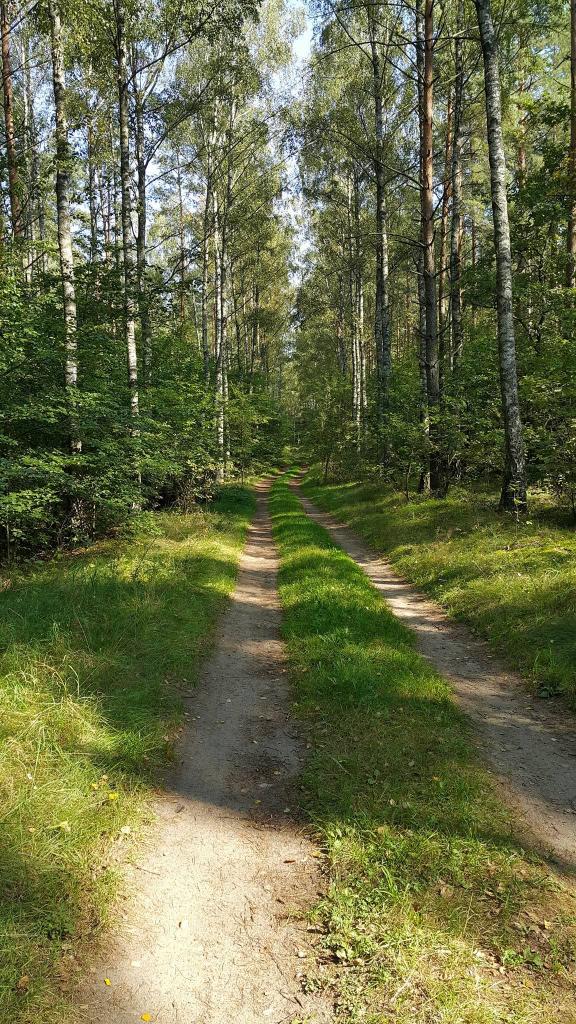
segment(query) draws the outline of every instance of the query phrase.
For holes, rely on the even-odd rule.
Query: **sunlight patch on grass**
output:
[[[311,751],[303,779],[305,807],[326,853],[328,888],[312,915],[322,934],[323,956],[317,975],[307,978],[309,987],[334,985],[340,1021],[379,1024],[546,1024],[576,1017],[575,974],[575,906],[572,891],[549,872],[537,857],[523,851],[512,837],[510,820],[486,772],[476,760],[468,723],[453,703],[449,686],[415,651],[411,633],[395,619],[359,567],[305,513],[284,481],[274,484],[271,510],[281,558],[279,584],[297,711],[307,726]]]
[[[254,505],[250,492],[227,487],[211,511],[186,516],[158,515],[158,535],[108,543],[12,573],[0,597],[2,608],[0,672],[0,826],[2,830],[2,855],[0,863],[0,1023],[12,1024],[36,1021],[68,1021],[65,990],[78,965],[77,950],[101,923],[117,889],[116,859],[149,818],[149,801],[158,769],[169,761],[182,723],[181,692],[193,686],[216,620],[235,583],[238,560]]]

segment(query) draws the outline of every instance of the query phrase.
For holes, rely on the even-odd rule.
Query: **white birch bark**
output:
[[[119,104],[119,129],[121,190],[121,220],[124,288],[124,333],[128,367],[128,378],[130,393],[130,409],[132,421],[131,434],[135,437],[139,436],[139,407],[138,368],[135,327],[135,318],[136,306],[135,302],[136,280],[132,218],[129,123],[129,93],[125,15],[121,0],[115,0],[117,77]]]
[[[53,84],[56,120],[56,195],[58,238],[64,311],[66,360],[65,365],[65,376],[71,428],[70,446],[74,453],[81,452],[81,442],[77,431],[76,395],[78,376],[77,315],[70,207],[70,165],[71,159],[65,103],[66,89],[61,20],[57,0],[49,0],[48,9],[50,23]]]
[[[498,45],[493,23],[490,0],[475,0],[483,57],[492,202],[497,271],[497,302],[500,379],[505,442],[504,469],[500,507],[504,510],[515,511],[526,508],[526,463],[518,389],[513,308],[513,287],[511,250],[506,177],[506,163],[502,129],[501,96]]]

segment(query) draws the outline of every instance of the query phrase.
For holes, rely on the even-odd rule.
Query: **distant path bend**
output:
[[[576,734],[574,718],[555,702],[542,702],[528,693],[520,677],[502,667],[483,642],[474,637],[466,627],[449,619],[440,607],[425,597],[398,575],[382,556],[378,555],[349,528],[342,525],[303,496],[295,481],[294,486],[305,510],[311,519],[326,529],[337,544],[356,561],[383,596],[393,613],[415,633],[418,651],[450,682],[459,705],[472,720],[479,734],[481,755],[495,771],[510,803],[521,813],[543,852],[550,855],[563,867],[572,872],[576,867]]]
[[[300,979],[314,953],[301,913],[317,895],[319,875],[315,851],[294,817],[293,780],[304,754],[290,718],[290,704],[280,632],[280,611],[276,589],[277,562],[267,507],[268,484],[259,484],[257,510],[242,559],[236,591],[220,622],[214,652],[204,667],[196,690],[187,697],[188,726],[179,752],[181,763],[156,803],[157,821],[145,854],[136,865],[124,865],[127,896],[120,923],[105,936],[89,978],[80,987],[78,1000],[88,1020],[113,1024],[135,1024],[143,1019],[159,1024],[286,1024],[296,1019],[322,1023],[331,1019],[331,1009],[321,996],[305,994]]]

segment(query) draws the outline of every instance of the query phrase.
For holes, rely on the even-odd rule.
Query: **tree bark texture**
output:
[[[128,368],[128,378],[130,393],[130,409],[132,420],[132,436],[139,436],[138,418],[139,412],[138,368],[135,328],[135,310],[136,272],[134,256],[131,189],[129,117],[129,86],[127,60],[127,49],[125,15],[121,0],[115,0],[117,80],[118,88],[120,134],[121,217],[124,289],[124,329]]]
[[[78,379],[77,314],[70,206],[70,174],[71,158],[66,111],[66,88],[61,20],[57,0],[49,0],[48,11],[50,20],[52,65],[56,123],[56,198],[58,239],[64,311],[66,359],[65,364],[65,379],[70,407],[71,427],[70,445],[73,452],[81,451],[81,443],[77,431],[75,405],[75,395]]]
[[[497,300],[500,377],[505,443],[504,470],[500,505],[502,510],[512,511],[523,510],[526,506],[526,462],[518,390],[515,335],[514,331],[512,266],[506,178],[506,165],[502,127],[500,78],[498,45],[493,23],[490,0],[475,0],[483,57],[492,202],[497,271]]]

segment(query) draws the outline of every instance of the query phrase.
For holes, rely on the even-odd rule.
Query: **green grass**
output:
[[[182,719],[180,692],[193,684],[214,623],[235,583],[238,560],[254,505],[250,491],[229,487],[209,512],[185,516],[157,515],[157,535],[106,543],[4,576],[2,583],[0,682],[2,713],[0,728],[0,810],[2,845],[0,864],[0,1021],[4,1024],[38,1021],[60,1024],[69,1018],[65,991],[85,941],[103,921],[117,887],[114,850],[133,841],[149,817],[149,800],[159,768],[168,762]]]
[[[393,616],[360,569],[303,512],[295,496],[281,480],[274,485],[271,508],[281,562],[279,581],[286,639],[298,713],[306,724],[311,754],[303,778],[303,801],[326,854],[327,891],[312,915],[322,936],[323,960],[308,986],[335,986],[339,1020],[356,1024],[546,1024],[576,1020],[574,895],[534,856],[523,851],[512,837],[511,824],[486,772],[476,761],[466,721],[452,702],[448,685],[415,652],[411,635]]]
[[[445,500],[414,497],[409,501],[381,486],[354,483],[321,487],[314,476],[304,485],[308,497],[346,523],[393,563],[400,573],[442,604],[452,616],[466,622],[492,645],[512,666],[520,670],[542,696],[559,693],[576,708],[576,530],[556,525],[543,499],[533,498],[531,515],[516,523],[513,517],[497,514],[495,496],[455,489]]]

